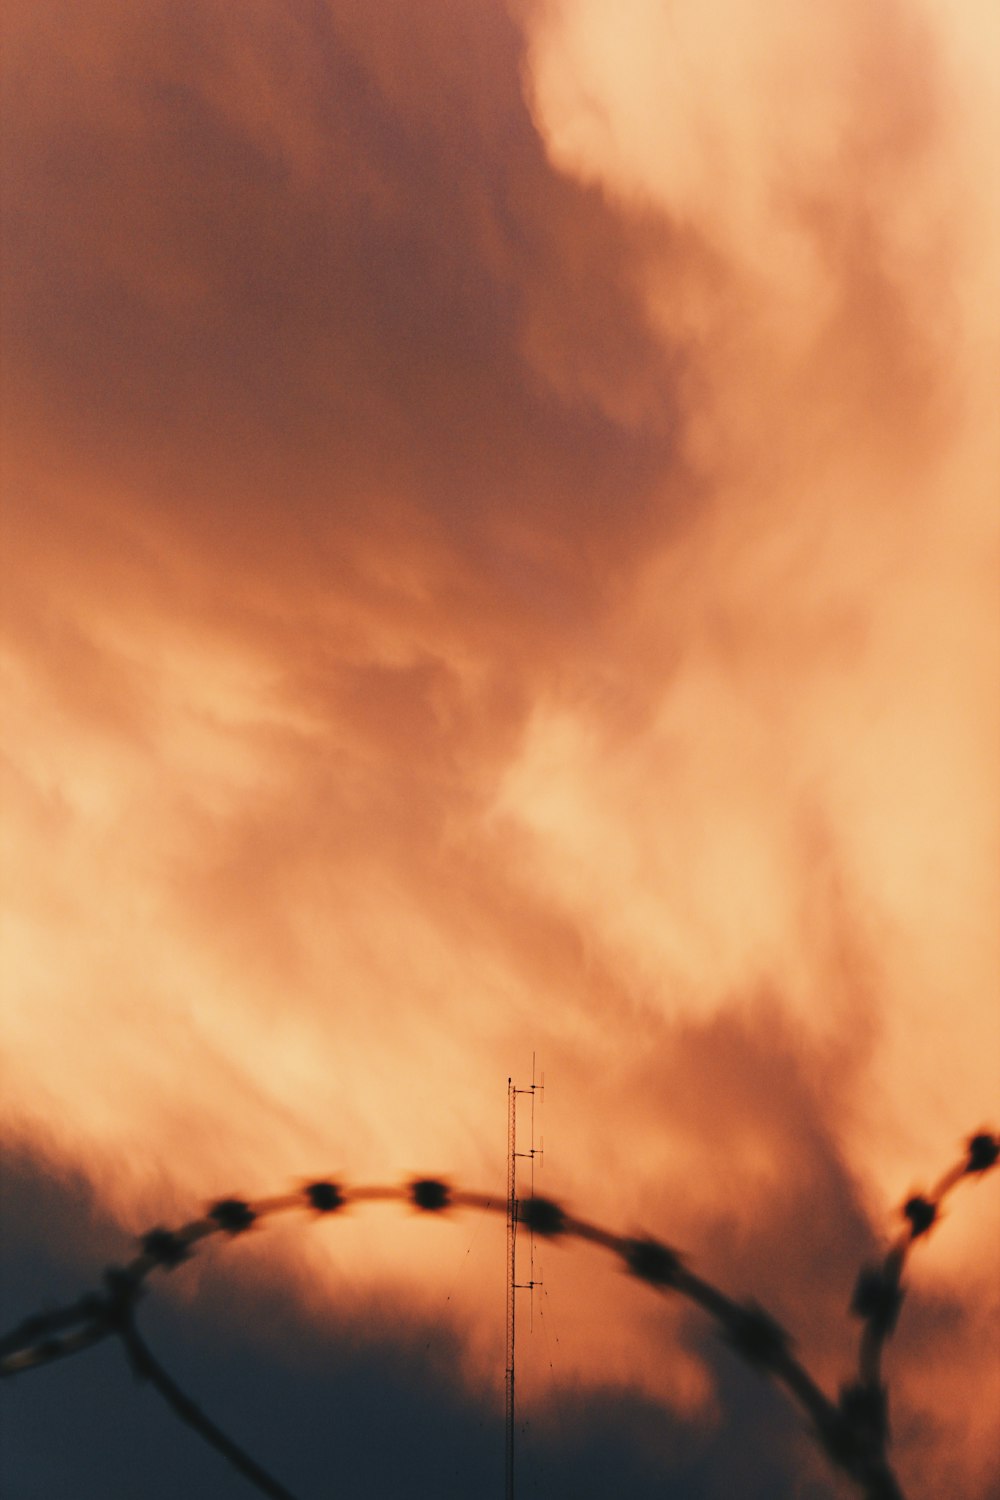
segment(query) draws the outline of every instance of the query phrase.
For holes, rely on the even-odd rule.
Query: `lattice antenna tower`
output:
[[[530,1161],[530,1198],[535,1199],[534,1180],[535,1159],[543,1157],[543,1142],[535,1148],[535,1098],[544,1093],[544,1075],[536,1082],[534,1052],[532,1058],[532,1081],[530,1087],[518,1088],[508,1076],[508,1106],[507,1129],[508,1160],[506,1321],[506,1416],[505,1439],[505,1500],[513,1500],[514,1486],[516,1291],[527,1289],[531,1295],[531,1318],[533,1327],[533,1288],[541,1283],[534,1276],[534,1231],[529,1225],[529,1269],[527,1281],[517,1281],[517,1227],[519,1220],[519,1201],[517,1195],[517,1162],[519,1158]],[[517,1151],[517,1099],[519,1094],[530,1098],[530,1147],[528,1151]]]

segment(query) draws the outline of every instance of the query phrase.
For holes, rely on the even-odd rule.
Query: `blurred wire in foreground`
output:
[[[966,1177],[983,1175],[1000,1160],[1000,1137],[982,1131],[969,1139],[964,1157],[944,1175],[929,1194],[911,1196],[901,1208],[904,1225],[881,1263],[861,1269],[850,1310],[863,1323],[857,1378],[831,1400],[792,1353],[792,1338],[771,1315],[754,1303],[739,1303],[688,1269],[680,1252],[656,1239],[626,1237],[574,1217],[551,1199],[533,1196],[517,1201],[517,1220],[540,1237],[578,1239],[612,1252],[630,1274],[663,1293],[674,1293],[700,1307],[716,1322],[725,1341],[748,1365],[782,1385],[808,1417],[814,1434],[834,1466],[854,1481],[865,1500],[904,1500],[889,1461],[888,1401],[881,1368],[884,1348],[895,1327],[904,1295],[902,1273],[912,1246],[936,1224],[944,1200]],[[139,1239],[140,1253],[124,1266],[105,1270],[102,1289],[58,1310],[28,1318],[0,1339],[0,1376],[12,1376],[83,1350],[109,1336],[120,1337],[136,1375],[149,1381],[174,1411],[270,1500],[293,1500],[290,1494],[213,1423],[160,1366],[135,1328],[134,1307],[152,1271],[171,1271],[189,1259],[198,1243],[214,1235],[237,1237],[262,1220],[294,1209],[325,1217],[350,1205],[379,1201],[403,1202],[429,1214],[460,1208],[506,1213],[506,1203],[485,1194],[456,1189],[436,1178],[420,1178],[400,1186],[347,1187],[330,1181],[315,1181],[299,1191],[251,1202],[234,1197],[217,1201],[204,1216],[175,1229],[154,1227]]]
[[[157,1361],[136,1329],[134,1320],[133,1297],[128,1297],[119,1331],[133,1369],[138,1377],[151,1383],[179,1418],[189,1425],[235,1469],[272,1500],[294,1500],[294,1496],[208,1418],[200,1408],[176,1383]]]

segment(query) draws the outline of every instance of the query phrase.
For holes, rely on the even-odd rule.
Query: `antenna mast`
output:
[[[508,1083],[507,1138],[508,1150],[506,1338],[506,1429],[505,1452],[505,1500],[513,1500],[514,1492],[515,1370],[516,1294],[517,1289],[533,1289],[536,1284],[534,1277],[534,1235],[530,1233],[530,1260],[529,1281],[519,1284],[516,1279],[517,1260],[516,1255],[517,1227],[519,1217],[516,1190],[516,1163],[519,1156],[528,1158],[531,1162],[531,1193],[534,1197],[534,1162],[536,1155],[542,1155],[541,1148],[536,1152],[534,1141],[534,1094],[544,1091],[544,1078],[540,1085],[535,1082],[535,1053],[532,1057],[532,1082],[530,1088],[517,1088],[509,1076]],[[517,1152],[516,1111],[518,1094],[531,1095],[531,1146],[528,1152]]]

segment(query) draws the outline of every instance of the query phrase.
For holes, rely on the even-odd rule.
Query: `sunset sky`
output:
[[[8,0],[3,129],[3,896],[0,1120],[6,1142],[3,1325],[87,1288],[151,1224],[183,1222],[216,1197],[268,1194],[318,1175],[389,1184],[423,1173],[505,1194],[507,1082],[545,1073],[538,1189],[602,1225],[663,1237],[724,1289],[772,1308],[827,1391],[850,1375],[858,1330],[845,1315],[856,1273],[976,1130],[1000,1127],[1000,423],[1000,200],[996,192],[1000,12],[987,0]],[[336,1221],[267,1227],[180,1270],[143,1305],[151,1340],[196,1396],[305,1500],[323,1495],[331,1445],[344,1495],[478,1496],[503,1492],[504,1256],[503,1217],[458,1213],[443,1224],[386,1205]],[[831,1500],[846,1493],[779,1396],[741,1367],[694,1311],[639,1287],[586,1247],[544,1245],[533,1309],[519,1302],[523,1493],[565,1500],[626,1493],[640,1500]],[[1000,1491],[1000,1194],[991,1180],[967,1186],[911,1262],[907,1303],[887,1360],[898,1471],[909,1500],[995,1500]],[[6,1383],[1,1481],[27,1500],[251,1493],[139,1386],[111,1346]]]

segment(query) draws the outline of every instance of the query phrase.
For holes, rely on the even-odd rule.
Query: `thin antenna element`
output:
[[[531,1163],[531,1200],[534,1200],[534,1160],[542,1154],[534,1147],[534,1110],[535,1094],[544,1088],[535,1081],[535,1053],[532,1057],[532,1082],[529,1088],[517,1088],[508,1076],[507,1142],[508,1146],[506,1333],[506,1417],[505,1440],[505,1500],[513,1500],[514,1492],[515,1372],[516,1314],[516,1291],[523,1288],[532,1291],[537,1282],[534,1277],[534,1228],[529,1223],[529,1280],[523,1283],[517,1282],[517,1227],[519,1219],[519,1202],[516,1191],[517,1157],[528,1158]],[[518,1094],[531,1095],[531,1146],[528,1152],[517,1152],[516,1106]]]

